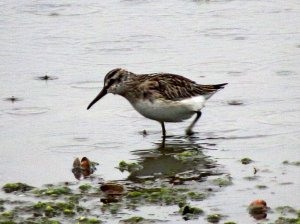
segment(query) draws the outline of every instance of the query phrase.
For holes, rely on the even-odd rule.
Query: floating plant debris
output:
[[[111,183],[106,183],[102,184],[100,188],[102,192],[103,192],[108,195],[121,195],[125,193],[125,189],[123,185],[116,183],[109,182]]]
[[[85,184],[81,185],[80,184],[79,189],[83,192],[88,192],[91,188],[92,190],[92,185],[88,183]]]
[[[34,187],[28,185],[23,183],[9,183],[5,184],[2,188],[6,193],[17,192],[15,191],[22,192],[29,191],[33,189]]]
[[[287,215],[288,213],[293,214],[297,214],[297,210],[290,206],[280,206],[276,208],[276,211],[283,215]],[[300,212],[299,215],[300,217]]]
[[[78,224],[101,224],[102,222],[102,221],[96,218],[88,218],[84,216],[82,216],[77,219],[78,220]]]
[[[205,212],[200,208],[189,205],[181,205],[180,203],[179,207],[180,207],[179,213],[181,213],[181,216],[182,214],[184,220],[195,219],[196,219]]]
[[[267,186],[265,185],[256,185],[256,188],[261,189],[267,189]]]
[[[211,214],[207,216],[207,221],[211,223],[217,223],[221,220],[222,216],[219,214]]]
[[[138,216],[133,216],[133,217],[123,220],[122,220],[118,223],[123,224],[128,224],[141,223],[146,220],[142,217]]]
[[[245,104],[240,100],[231,100],[226,102],[228,103],[226,104],[236,106]]]
[[[275,224],[299,224],[300,222],[300,217],[296,218],[280,217],[275,221]]]
[[[99,163],[90,161],[87,157],[83,157],[81,160],[78,158],[75,159],[73,163],[72,173],[73,173],[75,178],[79,180],[80,179],[83,177],[87,177],[94,173],[96,169],[96,166],[100,164]]]
[[[249,158],[243,158],[242,160],[241,158],[241,163],[245,165],[249,164],[254,161]]]
[[[215,185],[219,186],[220,187],[228,186],[233,184],[232,182],[232,178],[230,176],[226,176],[223,178],[217,178],[212,180],[211,182]]]
[[[291,162],[287,160],[283,161],[284,166],[285,165],[289,165],[300,166],[300,161],[295,161]]]
[[[72,191],[69,187],[63,186],[59,186],[57,187],[49,187],[45,189],[41,189],[37,190],[34,191],[35,195],[39,197],[46,196],[51,196],[55,197],[63,195],[69,195],[73,192]]]
[[[143,168],[140,164],[136,163],[128,163],[123,160],[119,162],[119,164],[118,168],[121,172],[126,171],[130,172],[137,171]]]
[[[12,96],[13,97],[4,98],[4,101],[9,101],[13,103],[18,101],[22,101],[24,99],[16,97]]]

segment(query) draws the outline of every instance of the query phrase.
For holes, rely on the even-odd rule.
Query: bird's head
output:
[[[132,73],[120,68],[116,68],[107,73],[104,79],[104,85],[102,89],[98,95],[96,97],[89,105],[87,108],[88,109],[89,109],[98,101],[104,96],[108,93],[118,94],[122,94],[122,93],[124,90],[123,85],[122,85],[128,78]]]

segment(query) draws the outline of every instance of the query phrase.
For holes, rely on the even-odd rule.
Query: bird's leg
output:
[[[163,138],[167,137],[166,136],[166,132],[164,122],[161,122],[162,130]]]
[[[186,130],[186,134],[188,135],[192,135],[193,133],[193,131],[192,130],[194,126],[200,117],[201,117],[202,113],[201,111],[197,111],[196,113],[197,115],[193,122],[191,124]]]

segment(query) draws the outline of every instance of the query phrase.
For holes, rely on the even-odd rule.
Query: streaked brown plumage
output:
[[[133,106],[136,110],[146,117],[160,122],[163,130],[163,136],[165,136],[164,122],[179,122],[188,118],[196,113],[197,117],[186,130],[187,134],[191,134],[193,126],[201,116],[201,109],[203,108],[205,101],[211,97],[216,91],[223,88],[228,83],[224,83],[215,85],[202,85],[182,76],[168,73],[157,73],[137,75],[133,73],[120,68],[111,70],[105,77],[104,82],[104,87],[97,97],[92,101],[88,107],[89,108],[106,94],[111,93],[120,95],[126,98]]]

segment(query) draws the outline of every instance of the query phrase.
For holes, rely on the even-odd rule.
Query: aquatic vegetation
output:
[[[281,214],[286,215],[287,213],[296,214],[297,214],[297,210],[290,206],[280,206],[276,208],[276,211],[280,213]]]
[[[139,223],[145,220],[143,217],[137,216],[133,216],[133,217],[123,220],[120,221],[120,223],[125,224],[130,224]]]
[[[188,205],[183,206],[180,210],[182,215],[191,214],[203,214],[204,212],[201,208],[195,207]]]
[[[59,186],[57,187],[49,187],[46,189],[35,190],[34,192],[36,196],[51,196],[55,197],[63,195],[67,195],[71,194],[72,190],[68,187],[64,186],[61,187]]]
[[[300,224],[300,219],[299,217],[297,218],[279,217],[275,222],[275,224]]]
[[[265,185],[256,185],[256,188],[261,189],[267,189],[267,186]]]
[[[232,182],[232,178],[230,176],[226,176],[223,178],[218,178],[214,179],[210,182],[212,182],[212,184],[222,187],[229,186],[233,184]]]
[[[188,192],[187,195],[188,195],[190,199],[197,201],[199,201],[203,200],[207,198],[207,194],[203,193],[192,192]]]
[[[23,183],[9,183],[5,184],[2,188],[6,193],[17,192],[15,191],[23,192],[32,190],[34,187],[28,185]]]
[[[102,184],[100,188],[102,192],[103,192],[108,195],[120,195],[124,193],[125,191],[125,189],[123,185],[117,183],[109,182],[111,183],[106,183]]]
[[[185,202],[187,198],[187,195],[182,193],[178,190],[175,188],[162,187],[160,188],[146,188],[131,192],[128,193],[126,197],[131,203],[144,203],[142,202],[153,203],[166,204],[168,205],[173,204],[177,204],[180,202]]]
[[[33,209],[35,212],[35,214],[39,214],[43,215],[43,214],[47,217],[53,217],[64,214],[64,215],[68,216],[72,216],[75,215],[75,210],[74,212],[75,206],[76,205],[70,202],[69,203],[65,202],[54,202],[50,201],[48,202],[40,202],[36,203],[33,207]]]
[[[108,211],[112,214],[117,214],[122,208],[123,204],[119,203],[107,203],[109,204],[104,204],[101,208],[102,211],[104,212]]]
[[[253,162],[254,161],[249,158],[243,158],[242,160],[241,158],[241,163],[245,165],[249,164]]]
[[[254,181],[260,178],[257,176],[247,176],[242,179],[244,179],[250,181]]]
[[[92,185],[87,183],[85,184],[83,184],[79,186],[79,189],[83,192],[88,192],[91,188],[92,190]]]
[[[1,217],[10,218],[12,218],[14,215],[15,214],[11,211],[6,211],[2,213],[1,212]]]
[[[287,160],[283,161],[284,166],[285,165],[289,165],[300,166],[300,161],[295,161],[291,162]]]
[[[217,223],[221,220],[222,216],[219,214],[209,214],[206,219],[208,220],[206,221],[213,223]]]
[[[179,203],[180,210],[179,211],[179,212],[182,216],[184,220],[195,219],[196,219],[205,212],[200,208],[192,206],[188,204],[183,203]]]
[[[197,151],[185,151],[180,153],[179,153],[174,156],[177,159],[183,161],[191,160],[195,158],[192,158],[198,155]]]
[[[139,170],[143,168],[140,164],[136,163],[132,162],[134,163],[128,163],[123,160],[119,162],[119,164],[118,168],[121,172],[126,171],[131,172]]]
[[[77,218],[78,224],[98,224],[102,223],[102,221],[98,219],[94,218],[88,218],[84,216],[80,216],[82,217]]]
[[[232,221],[228,221],[228,222],[223,223],[225,224],[236,224],[236,223]]]

